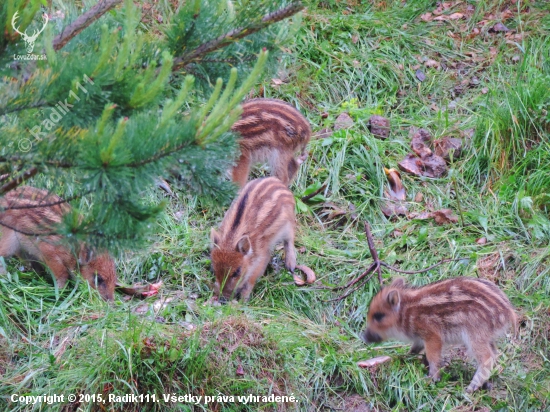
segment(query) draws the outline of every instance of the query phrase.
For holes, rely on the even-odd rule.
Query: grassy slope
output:
[[[371,264],[361,221],[370,220],[381,259],[407,270],[420,269],[448,256],[465,258],[420,275],[406,276],[409,281],[418,285],[453,276],[484,276],[497,282],[515,304],[522,318],[520,338],[503,346],[494,389],[467,397],[462,392],[475,368],[455,356],[437,386],[429,383],[421,359],[406,355],[407,345],[364,346],[358,339],[369,301],[379,288],[375,280],[339,304],[325,301],[335,296],[327,291],[294,287],[291,275],[282,269],[280,249],[248,304],[213,307],[205,303],[210,297],[209,229],[221,221],[224,208],[208,206],[182,193],[171,204],[160,224],[159,237],[151,251],[120,262],[121,276],[127,283],[162,278],[165,286],[159,298],[141,302],[118,300],[113,308],[102,302],[81,283],[57,296],[47,280],[17,269],[18,262],[10,261],[12,276],[0,280],[0,410],[33,410],[33,406],[6,403],[9,394],[98,393],[167,393],[203,395],[294,394],[300,403],[287,405],[221,403],[198,406],[157,403],[146,406],[152,410],[332,410],[474,410],[547,410],[549,406],[550,301],[548,195],[550,176],[548,140],[549,79],[550,21],[547,2],[531,2],[529,6],[489,0],[467,3],[457,2],[443,13],[462,12],[467,19],[440,23],[422,21],[419,16],[436,8],[435,1],[381,1],[372,5],[312,0],[303,19],[303,27],[281,76],[285,85],[263,84],[263,94],[297,103],[317,130],[331,125],[342,111],[349,111],[356,122],[352,128],[335,133],[329,140],[312,140],[309,159],[292,189],[299,195],[312,183],[327,183],[326,197],[350,216],[353,207],[358,220],[329,221],[322,206],[310,205],[311,213],[300,213],[297,243],[300,263],[312,267],[323,284],[344,284]],[[378,207],[386,182],[382,167],[393,167],[408,152],[410,126],[425,127],[435,136],[467,137],[476,129],[464,156],[453,163],[451,174],[435,181],[403,175],[410,211],[449,208],[461,215],[465,224],[438,226],[430,220],[384,219]],[[373,112],[390,118],[393,132],[387,141],[376,140],[366,129],[366,121]],[[507,6],[513,13],[504,23],[525,36],[521,39],[487,31],[493,24],[478,25],[485,20],[496,21]],[[393,361],[374,370],[361,370],[355,362],[383,354],[391,355]],[[136,404],[104,404],[105,409],[141,410]],[[82,410],[103,410],[97,403],[83,403]],[[446,69],[426,68],[429,59],[445,65]],[[155,304],[163,297],[174,298],[165,308]],[[427,76],[421,83],[414,74],[419,67]],[[468,36],[476,26],[482,30],[478,36]],[[485,245],[475,243],[481,236],[489,240]],[[64,410],[76,410],[78,405],[67,405]],[[42,411],[61,407],[42,405]],[[386,280],[397,274],[383,273]],[[419,192],[424,199],[413,201]],[[245,376],[236,374],[241,366]]]

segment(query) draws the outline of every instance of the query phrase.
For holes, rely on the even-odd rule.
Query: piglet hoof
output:
[[[493,383],[492,383],[488,381],[481,386],[481,389],[488,391],[491,391],[493,388]]]
[[[434,384],[435,383],[436,383],[440,381],[440,376],[439,372],[432,375],[429,375],[429,376]]]
[[[221,303],[217,296],[212,296],[210,299],[205,302],[205,305],[209,305],[214,307],[218,307],[222,306],[222,301]]]
[[[422,362],[425,367],[429,367],[429,363],[425,354],[424,356],[423,354],[422,358]]]

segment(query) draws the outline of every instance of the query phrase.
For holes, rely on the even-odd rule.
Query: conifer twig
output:
[[[174,60],[173,70],[179,69],[195,60],[202,55],[212,52],[232,43],[236,40],[246,37],[272,24],[280,21],[295,14],[304,8],[302,2],[295,2],[284,8],[268,14],[263,17],[259,23],[246,27],[242,27],[234,29],[220,36],[201,45],[194,50],[179,57]]]
[[[31,204],[24,205],[20,206],[9,206],[4,208],[3,211],[8,210],[16,210],[29,209],[42,208],[51,207],[67,203],[81,198],[91,193],[89,190],[88,192],[77,194],[67,198],[61,199],[57,201],[49,203]]]
[[[0,226],[2,226],[15,232],[26,236],[34,236],[32,237],[39,236],[55,236],[60,234],[57,232],[50,232],[40,233],[32,232],[28,232],[21,230],[2,221],[0,221]]]
[[[62,32],[53,39],[53,47],[56,51],[62,48],[73,38],[83,30],[99,18],[118,4],[122,2],[122,0],[101,0],[86,12],[78,17],[77,19],[68,26],[64,28]]]
[[[38,173],[38,167],[32,167],[27,170],[21,175],[16,178],[9,181],[0,187],[0,195],[1,195],[14,189],[25,181],[29,179]]]

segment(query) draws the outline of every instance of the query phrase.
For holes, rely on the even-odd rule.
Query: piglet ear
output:
[[[398,290],[391,290],[388,294],[386,299],[388,304],[392,307],[392,309],[396,311],[399,309],[400,303],[400,295]]]
[[[213,248],[215,246],[218,246],[220,242],[220,236],[218,232],[213,228],[212,227],[210,237]]]
[[[86,245],[82,245],[80,249],[79,257],[78,261],[79,265],[86,265],[93,259],[94,255],[93,250],[89,248]]]
[[[399,289],[405,288],[405,279],[403,278],[397,278],[391,283],[390,287],[393,288],[401,288]]]
[[[245,255],[252,253],[252,248],[251,243],[249,237],[245,234],[238,242],[236,248],[237,251]]]

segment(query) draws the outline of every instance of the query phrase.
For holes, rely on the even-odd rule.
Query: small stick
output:
[[[0,187],[0,195],[12,190],[26,181],[38,173],[38,168],[33,166],[18,177],[9,181]]]
[[[367,237],[367,241],[370,252],[375,264],[376,264],[376,269],[378,273],[378,279],[381,286],[382,283],[381,267],[381,262],[378,255],[377,251],[376,251],[374,243],[368,222],[365,222],[365,232]]]
[[[376,263],[373,263],[368,269],[356,278],[351,281],[347,284],[343,286],[339,286],[331,288],[330,289],[334,291],[345,289],[352,286],[373,271],[375,268]]]
[[[366,277],[361,284],[345,293],[345,294],[339,297],[332,299],[326,301],[326,302],[339,301],[343,300],[344,299],[365,285],[367,281],[368,281],[372,278],[373,274],[371,271],[370,276]]]
[[[319,189],[308,195],[301,198],[301,202],[305,202],[309,200],[326,189],[327,185],[328,184],[323,184]]]
[[[465,258],[456,258],[454,259],[444,259],[433,265],[427,268],[415,271],[408,271],[396,268],[382,261],[380,264],[385,267],[399,273],[408,274],[417,274],[426,272],[444,263],[455,261],[459,261]]]

